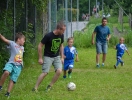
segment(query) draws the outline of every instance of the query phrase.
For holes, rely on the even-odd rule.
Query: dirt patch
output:
[[[121,36],[121,33],[116,26],[115,28],[114,26],[113,30],[114,34],[113,32],[114,36],[119,37]]]

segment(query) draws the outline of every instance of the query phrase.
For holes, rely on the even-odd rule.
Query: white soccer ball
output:
[[[71,82],[70,81],[67,85],[67,89],[71,91],[75,90],[76,88],[76,87],[75,83]]]

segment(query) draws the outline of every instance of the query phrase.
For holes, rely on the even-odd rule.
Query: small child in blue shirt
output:
[[[116,45],[115,49],[117,50],[117,55],[116,53],[117,60],[116,65],[114,65],[115,70],[119,64],[120,62],[122,67],[124,64],[123,60],[122,62],[122,57],[124,53],[125,50],[128,54],[129,55],[130,55],[127,49],[127,48],[124,43],[124,38],[122,37],[119,39],[120,43]]]
[[[66,72],[68,69],[68,77],[71,78],[72,68],[73,70],[74,65],[74,59],[76,54],[76,60],[75,61],[79,62],[78,61],[78,55],[76,49],[73,45],[74,40],[73,39],[71,36],[70,39],[69,37],[67,41],[68,45],[64,48],[64,71],[63,78],[66,78]]]

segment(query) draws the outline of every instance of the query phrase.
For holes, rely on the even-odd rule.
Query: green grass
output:
[[[65,81],[62,77],[62,73],[59,79],[54,85],[52,90],[48,92],[44,92],[46,87],[50,82],[54,73],[53,66],[50,71],[50,72],[40,85],[37,93],[31,91],[34,86],[36,82],[37,78],[41,72],[41,66],[37,64],[34,64],[34,66],[25,66],[19,78],[17,83],[14,87],[11,93],[11,98],[10,96],[9,100],[131,100],[132,96],[132,87],[131,89],[132,77],[131,79],[132,74],[131,69],[132,71],[132,64],[131,66],[132,57],[127,55],[127,53],[124,54],[123,59],[125,61],[125,65],[124,66],[120,66],[116,69],[115,70],[113,66],[116,62],[116,57],[115,59],[116,52],[113,48],[109,48],[105,65],[105,67],[97,68],[95,66],[95,54],[96,56],[95,48],[89,48],[85,49],[78,49],[79,57],[79,62],[75,62],[75,66],[73,70],[72,76],[71,80],[67,78]],[[77,87],[75,91],[68,91],[66,87],[66,85],[71,81],[75,83]],[[4,95],[5,91],[6,93],[8,79],[3,87],[3,89],[0,93],[0,100],[6,100],[6,98]],[[131,55],[132,53],[132,48],[127,48],[130,52]]]

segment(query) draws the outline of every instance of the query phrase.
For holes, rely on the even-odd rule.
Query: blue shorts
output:
[[[73,68],[74,66],[74,60],[64,60],[64,70],[68,70],[69,68]]]
[[[3,71],[8,71],[10,74],[10,80],[11,80],[15,83],[16,83],[19,76],[21,72],[22,68],[22,66],[20,65],[15,66],[15,65],[11,63],[7,63],[4,68]]]
[[[107,53],[107,49],[108,47],[107,43],[103,43],[97,42],[96,45],[96,50],[97,54],[102,54],[100,53],[106,54]]]

